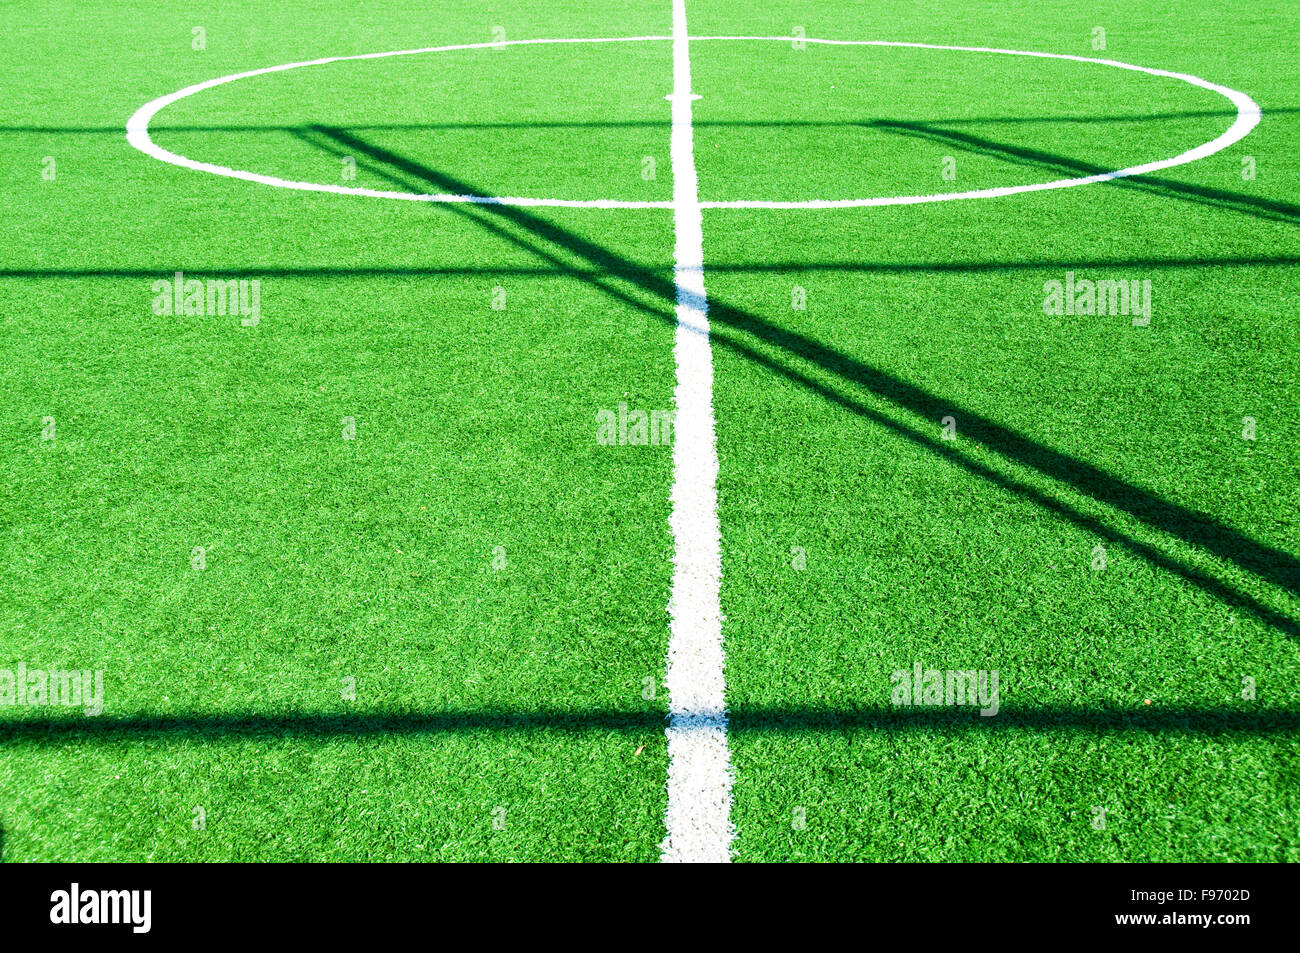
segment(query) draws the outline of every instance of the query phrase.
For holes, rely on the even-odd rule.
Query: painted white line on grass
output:
[[[716,500],[717,457],[712,399],[713,373],[703,269],[702,215],[693,150],[692,100],[689,49],[684,0],[673,0],[673,93],[669,96],[672,120],[670,150],[674,192],[676,313],[675,354],[677,376],[671,526],[675,549],[669,612],[671,617],[666,679],[669,702],[666,834],[660,854],[665,862],[729,862],[733,831],[730,818],[732,777],[728,745],[720,600],[720,539]]]
[[[673,0],[673,36],[543,39],[464,44],[324,58],[251,70],[198,83],[144,104],[128,120],[125,134],[130,145],[158,160],[199,171],[282,188],[397,200],[608,209],[673,209],[675,221],[676,328],[674,349],[677,378],[671,526],[675,548],[669,612],[671,620],[666,679],[669,701],[666,835],[660,849],[663,861],[729,861],[734,831],[731,821],[732,774],[728,744],[720,599],[721,560],[716,486],[718,467],[712,398],[713,373],[703,269],[702,209],[824,209],[981,199],[1078,186],[1149,173],[1203,159],[1244,138],[1261,121],[1260,107],[1246,94],[1187,74],[1068,54],[874,40],[849,41],[806,38],[806,42],[831,46],[878,46],[1009,55],[1093,63],[1185,82],[1224,96],[1237,108],[1236,120],[1220,136],[1172,158],[1079,178],[957,193],[800,201],[700,201],[693,151],[692,104],[689,41],[792,41],[794,37],[688,36],[684,0]],[[289,180],[189,159],[160,147],[150,138],[149,123],[161,109],[190,95],[240,79],[337,62],[506,46],[664,41],[672,40],[674,80],[670,153],[674,187],[672,201],[589,200],[410,193]]]
[[[510,46],[666,41],[673,38],[653,35],[604,38],[546,38],[455,45],[332,57],[261,68],[204,81],[146,103],[127,120],[127,141],[134,147],[160,161],[203,172],[287,189],[419,202],[492,204],[531,207],[557,207],[607,209],[671,209],[673,201],[598,199],[583,200],[537,197],[412,193],[291,180],[194,160],[159,147],[150,137],[149,124],[157,112],[172,103],[206,89],[249,77],[338,62]],[[705,209],[826,209],[915,204],[1001,197],[1022,193],[1067,188],[1152,173],[1202,159],[1219,152],[1248,135],[1260,121],[1261,109],[1248,95],[1192,75],[1109,60],[1057,53],[877,40],[837,40],[799,38],[815,45],[889,47],[1009,55],[1097,64],[1182,81],[1227,97],[1238,110],[1233,124],[1220,136],[1174,157],[1089,176],[1039,183],[959,192],[861,198],[794,200],[712,200],[699,203]],[[764,41],[791,43],[793,36],[762,36],[717,35],[685,38],[689,41]]]
[[[633,36],[610,38],[546,38],[497,41],[328,57],[261,68],[215,78],[192,85],[144,104],[126,122],[126,139],[131,146],[160,161],[197,171],[286,189],[431,203],[461,203],[531,207],[568,207],[606,209],[625,208],[672,208],[669,201],[631,201],[607,199],[577,200],[505,196],[501,197],[459,194],[405,192],[292,180],[195,160],[164,149],[151,139],[149,125],[154,116],[168,105],[205,90],[250,77],[336,63],[433,53],[521,46],[666,41],[671,38],[662,36]]]
[[[1229,99],[1237,110],[1236,118],[1227,130],[1216,138],[1170,158],[1088,176],[1022,185],[946,193],[849,199],[787,201],[772,200],[705,201],[703,208],[782,209],[824,209],[916,204],[975,199],[997,198],[1015,194],[1075,187],[1148,174],[1203,159],[1224,149],[1248,135],[1261,120],[1261,109],[1248,94],[1188,74],[1140,66],[1113,60],[1058,53],[878,40],[835,40],[799,38],[807,43],[834,46],[871,46],[1008,55],[1096,64],[1177,80],[1214,92]],[[693,36],[694,41],[772,41],[791,43],[792,37],[729,36]]]

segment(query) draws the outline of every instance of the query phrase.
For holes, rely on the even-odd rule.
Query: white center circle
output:
[[[411,193],[290,180],[195,160],[160,147],[149,136],[149,122],[164,107],[202,91],[241,79],[335,62],[520,45],[640,42],[672,42],[670,36],[638,36],[634,37],[537,39],[465,44],[334,57],[285,64],[237,73],[198,83],[144,104],[131,116],[126,125],[127,141],[136,149],[159,160],[190,169],[281,188],[408,201],[592,208],[672,209],[672,201],[642,201],[607,199],[581,200],[525,197]],[[791,201],[740,200],[699,202],[701,208],[821,209],[913,204],[999,197],[1021,193],[1067,188],[1160,171],[1211,156],[1245,137],[1260,122],[1261,108],[1246,94],[1188,74],[1134,65],[1112,60],[1043,52],[874,40],[852,41],[799,38],[804,43],[837,46],[873,46],[1030,57],[1097,64],[1181,81],[1225,96],[1236,108],[1236,120],[1220,136],[1173,157],[1104,173],[1040,183],[936,194]],[[689,41],[792,42],[793,37],[732,36],[698,36]]]

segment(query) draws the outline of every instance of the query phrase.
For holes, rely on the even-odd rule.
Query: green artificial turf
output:
[[[125,119],[154,97],[231,72],[339,55],[507,39],[668,35],[669,0],[577,8],[511,0],[494,4],[329,5],[6,4],[0,19],[15,51],[1,62],[0,169],[6,195],[0,283],[0,665],[104,670],[104,714],[0,707],[0,842],[4,860],[655,860],[664,833],[671,449],[598,444],[599,410],[673,407],[673,218],[670,211],[449,206],[277,189],[159,163],[125,143]],[[1249,93],[1265,112],[1251,136],[1214,156],[1139,179],[983,200],[846,210],[706,210],[704,245],[712,340],[737,860],[1300,860],[1300,650],[1298,354],[1293,315],[1300,250],[1300,108],[1290,80],[1298,15],[1289,3],[973,3],[689,3],[690,33],[893,40],[1067,53],[1184,72]],[[700,39],[692,43],[695,149],[702,199],[831,199],[950,192],[1069,178],[1166,158],[1218,136],[1234,119],[1228,99],[1178,81],[1085,63],[947,51]],[[191,158],[288,179],[386,190],[660,201],[670,199],[668,42],[505,47],[342,62],[243,79],[174,103],[152,123],[157,143]],[[998,671],[1000,713],[890,705],[891,672],[925,668]],[[155,314],[153,283],[180,270],[195,278],[260,280],[262,318]],[[1151,282],[1152,318],[1044,314],[1044,284],[1067,276]]]

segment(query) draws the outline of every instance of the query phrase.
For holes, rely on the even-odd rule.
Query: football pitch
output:
[[[5,183],[0,278],[0,861],[1300,861],[1300,102],[1295,79],[1300,10],[1292,0],[867,2],[622,0],[616,3],[54,2],[0,5],[0,175]]]

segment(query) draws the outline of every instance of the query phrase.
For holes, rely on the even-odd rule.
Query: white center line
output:
[[[671,528],[676,546],[669,610],[671,620],[666,680],[669,702],[666,836],[660,849],[665,862],[725,862],[730,861],[732,778],[728,745],[719,587],[721,570],[716,488],[718,468],[712,400],[713,372],[703,271],[702,216],[693,151],[692,101],[701,97],[692,94],[685,0],[673,0],[673,93],[667,97],[671,103],[671,164],[674,188],[676,315],[675,349],[676,375]]]

